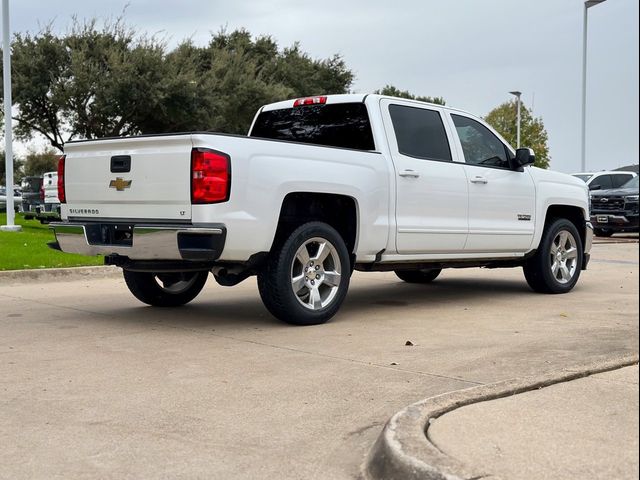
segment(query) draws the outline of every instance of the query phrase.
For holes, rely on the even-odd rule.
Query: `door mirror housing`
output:
[[[596,190],[601,190],[602,188],[603,187],[599,184],[592,184],[590,185],[589,186],[589,190],[593,191]]]
[[[535,160],[535,156],[534,151],[530,148],[520,148],[516,150],[515,161],[516,167],[518,168],[534,164]]]

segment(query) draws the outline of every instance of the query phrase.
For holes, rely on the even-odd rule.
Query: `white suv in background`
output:
[[[574,173],[573,176],[582,180],[586,183],[590,190],[602,190],[615,189],[619,188],[637,175],[636,173],[629,171],[602,171],[598,172]]]
[[[43,223],[47,223],[51,220],[56,220],[60,219],[60,201],[58,197],[58,174],[56,170],[52,172],[47,172],[43,174],[43,181],[40,194],[42,203],[37,209],[37,218]]]

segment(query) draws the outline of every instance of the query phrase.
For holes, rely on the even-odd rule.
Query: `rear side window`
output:
[[[284,109],[261,112],[256,120],[250,136],[255,137],[299,142],[313,144],[370,151],[375,149],[372,131],[366,106],[362,103],[340,103],[334,104],[307,105]]]
[[[451,161],[452,159],[449,144],[440,113],[436,111],[420,108],[397,105],[389,105],[389,111],[393,125],[398,147],[400,153],[409,156],[424,159]]]

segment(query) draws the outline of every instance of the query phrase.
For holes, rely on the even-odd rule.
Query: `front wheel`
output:
[[[333,227],[321,222],[309,222],[295,229],[284,242],[273,249],[264,267],[258,274],[258,288],[265,307],[277,318],[288,323],[298,325],[314,325],[326,322],[338,311],[347,293],[351,273],[349,254],[344,241],[339,233]]]
[[[135,297],[142,302],[152,306],[163,307],[174,307],[183,305],[193,300],[203,288],[208,278],[208,271],[162,273],[140,272],[123,270],[124,279],[128,288]]]
[[[583,248],[581,238],[574,224],[566,219],[556,219],[546,226],[538,249],[535,255],[527,261],[523,269],[528,284],[535,292],[557,294],[569,292],[576,284],[580,275],[583,258]]]

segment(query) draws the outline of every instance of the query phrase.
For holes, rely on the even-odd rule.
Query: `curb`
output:
[[[87,267],[53,268],[24,270],[16,270],[0,271],[0,285],[4,285],[18,283],[45,282],[60,280],[76,280],[94,278],[102,278],[120,276],[120,268],[113,266],[89,266]]]
[[[428,427],[433,420],[446,413],[461,407],[475,403],[502,398],[603,372],[613,370],[638,363],[639,357],[636,352],[595,363],[575,366],[540,375],[509,380],[489,385],[485,385],[443,394],[417,402],[396,413],[387,423],[365,460],[363,467],[364,478],[370,480],[469,480],[481,478],[497,478],[444,454],[428,438]]]

